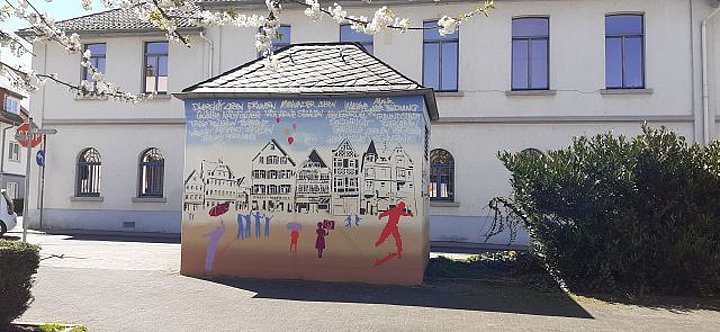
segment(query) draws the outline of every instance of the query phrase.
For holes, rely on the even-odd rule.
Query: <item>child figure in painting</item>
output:
[[[264,215],[265,222],[264,226],[265,224],[264,234],[265,238],[269,238],[270,236],[270,222],[273,217],[274,216],[268,216]]]
[[[290,238],[291,239],[290,246],[290,252],[298,253],[297,252],[297,247],[299,236],[299,231],[296,229],[295,229],[291,231]]]
[[[237,221],[238,227],[237,232],[236,239],[240,239],[244,240],[245,238],[245,233],[243,225],[244,224],[243,215],[239,213],[237,216]]]
[[[247,215],[244,216],[245,220],[246,218],[245,229],[245,235],[244,237],[248,239],[252,238],[251,237],[251,226],[252,220],[251,222],[252,216],[252,211],[249,211]]]
[[[260,238],[261,236],[261,220],[263,219],[262,216],[259,211],[256,211],[256,214],[254,215],[255,219],[255,236],[256,238]]]
[[[317,225],[316,233],[317,235],[315,247],[318,251],[318,258],[322,258],[322,253],[326,246],[325,243],[325,236],[329,235],[329,233],[324,227],[323,222],[318,222]]]
[[[375,243],[376,247],[384,243],[388,236],[392,235],[394,239],[397,250],[395,254],[401,259],[403,250],[402,239],[398,228],[398,224],[401,217],[406,216],[413,217],[414,215],[405,211],[405,203],[401,201],[397,206],[386,211],[380,214],[377,218],[380,220],[385,217],[388,217],[388,221],[379,238]]]
[[[221,238],[225,231],[225,226],[223,221],[221,219],[220,225],[210,232],[203,234],[203,238],[204,237],[208,238],[208,242],[206,255],[205,266],[205,271],[207,272],[212,270],[214,258],[220,238]]]

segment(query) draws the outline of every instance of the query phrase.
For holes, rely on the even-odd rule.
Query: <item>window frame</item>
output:
[[[9,161],[18,162],[20,162],[20,146],[18,142],[14,141],[9,141],[8,144],[8,156],[7,156]]]
[[[82,150],[76,159],[75,193],[75,197],[100,197],[101,192],[100,188],[102,175],[102,160],[99,151],[93,147],[89,147]],[[81,176],[83,167],[88,167],[87,182],[87,191],[83,191],[82,178]],[[97,161],[88,161],[83,159],[87,154],[93,152],[97,157]],[[91,178],[96,175],[96,178]]]
[[[104,51],[101,56],[95,53],[91,53],[90,59],[89,60],[92,65],[97,68],[100,73],[105,74],[107,68],[99,68],[98,64],[98,60],[101,59],[105,60],[104,66],[107,67],[107,43],[88,43],[83,45],[83,53],[91,46],[96,45],[103,45],[103,49]],[[97,82],[90,77],[88,77],[88,68],[83,67],[81,73],[81,80],[86,80],[92,83],[95,89]]]
[[[361,45],[365,51],[374,56],[374,36],[365,34],[361,32],[357,32],[352,30],[352,24],[339,24],[339,42],[355,43]],[[343,40],[343,28],[349,29],[353,32],[367,36],[369,38],[369,42],[367,41],[349,41]],[[369,43],[370,49],[367,48]]]
[[[138,189],[137,198],[160,198],[164,197],[165,158],[160,149],[156,147],[144,149],[140,156],[138,163]],[[150,190],[144,186],[146,175],[151,172],[155,172],[155,168],[159,169],[157,172],[158,177],[153,176],[150,186]],[[149,161],[145,161],[146,156],[152,156],[150,155],[159,156],[159,160]],[[160,183],[155,183],[156,180]]]
[[[159,81],[159,77],[160,57],[165,56],[166,58],[166,64],[168,68],[166,68],[166,74],[168,86],[169,84],[169,52],[170,44],[167,40],[161,40],[157,41],[147,41],[143,43],[143,56],[142,79],[142,89],[143,93],[155,93],[159,95],[168,95],[169,86],[166,87],[166,91],[158,91]],[[154,75],[153,74],[154,79],[155,91],[147,91],[147,75],[148,57],[154,57],[157,61],[158,65]],[[166,44],[168,48],[166,53],[150,53],[148,50],[148,45],[156,43],[162,43]]]
[[[550,60],[550,31],[551,29],[549,16],[523,16],[519,17],[512,17],[511,22],[511,80],[510,78],[511,91],[537,91],[550,90]],[[532,87],[532,63],[531,59],[532,49],[531,45],[533,41],[540,41],[543,40],[546,42],[546,78],[545,87]],[[514,63],[515,55],[515,41],[527,41],[527,47],[527,87],[523,88],[516,88],[514,80],[515,76],[515,67]],[[547,21],[547,35],[543,36],[516,36],[513,30],[513,25],[516,20],[522,20],[524,19],[543,19]]]
[[[428,44],[439,44],[438,61],[438,89],[433,89],[437,92],[459,92],[460,58],[459,46],[460,36],[460,29],[458,28],[455,33],[458,37],[450,39],[449,37],[443,36],[437,39],[426,39],[423,31],[423,37],[422,68],[422,82],[423,86],[428,87],[428,86],[425,80],[426,76],[425,69],[426,57],[425,46]],[[454,89],[443,89],[442,78],[443,69],[442,50],[442,45],[446,43],[455,43],[456,52],[457,56],[456,60],[455,87]],[[434,29],[437,29],[437,24],[438,20],[423,20],[423,28],[427,24],[434,24]]]
[[[605,42],[604,46],[605,52],[605,88],[608,90],[617,90],[646,89],[647,84],[646,79],[646,26],[645,13],[615,13],[613,14],[606,14],[604,19],[605,37]],[[636,87],[627,86],[625,80],[626,76],[626,47],[625,43],[627,38],[640,38],[641,42],[641,67],[640,65],[642,85]],[[620,39],[621,51],[621,85],[613,87],[609,86],[607,76],[608,78],[608,68],[607,45],[608,39]],[[607,32],[607,19],[611,17],[618,17],[623,16],[639,17],[641,21],[640,24],[641,30],[639,34],[635,33],[609,34]]]
[[[430,175],[429,186],[436,185],[435,195],[432,195],[432,191],[428,187],[428,196],[430,197],[430,201],[437,202],[455,202],[455,184],[456,180],[455,169],[455,158],[448,150],[441,148],[436,148],[431,150],[430,165]],[[449,180],[447,184],[448,197],[444,197],[440,196],[442,180],[442,176],[440,176],[440,170],[449,170],[448,176]],[[432,159],[432,151],[440,151],[446,153],[450,158],[450,163],[435,163]],[[435,176],[435,181],[433,181],[433,176]]]

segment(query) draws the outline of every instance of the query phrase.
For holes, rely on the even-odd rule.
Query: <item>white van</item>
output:
[[[15,227],[17,223],[17,216],[14,210],[14,205],[12,201],[7,194],[6,189],[1,189],[0,193],[3,199],[0,199],[0,236],[4,235],[7,231]]]

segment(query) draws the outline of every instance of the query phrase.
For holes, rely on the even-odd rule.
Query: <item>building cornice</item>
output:
[[[461,124],[465,123],[482,124],[590,124],[613,123],[639,123],[643,122],[664,123],[693,123],[695,119],[693,115],[648,115],[616,116],[604,115],[602,116],[513,116],[491,117],[447,117],[441,116],[439,120],[433,121],[433,124]]]
[[[185,125],[185,118],[124,118],[122,119],[44,119],[42,123],[45,125],[53,126],[66,125]]]

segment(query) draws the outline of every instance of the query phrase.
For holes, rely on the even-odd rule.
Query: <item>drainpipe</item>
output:
[[[213,73],[214,68],[213,64],[214,60],[214,44],[211,40],[207,38],[204,32],[205,31],[201,32],[200,33],[200,37],[208,44],[210,48],[209,61],[209,72],[208,70],[209,76],[207,77],[213,77],[214,75],[214,71]]]
[[[707,37],[707,22],[710,20],[720,12],[720,7],[717,7],[703,19],[701,27],[702,69],[702,78],[703,122],[703,141],[706,145],[710,143],[710,129],[711,121],[710,117],[709,96],[708,70]]]

